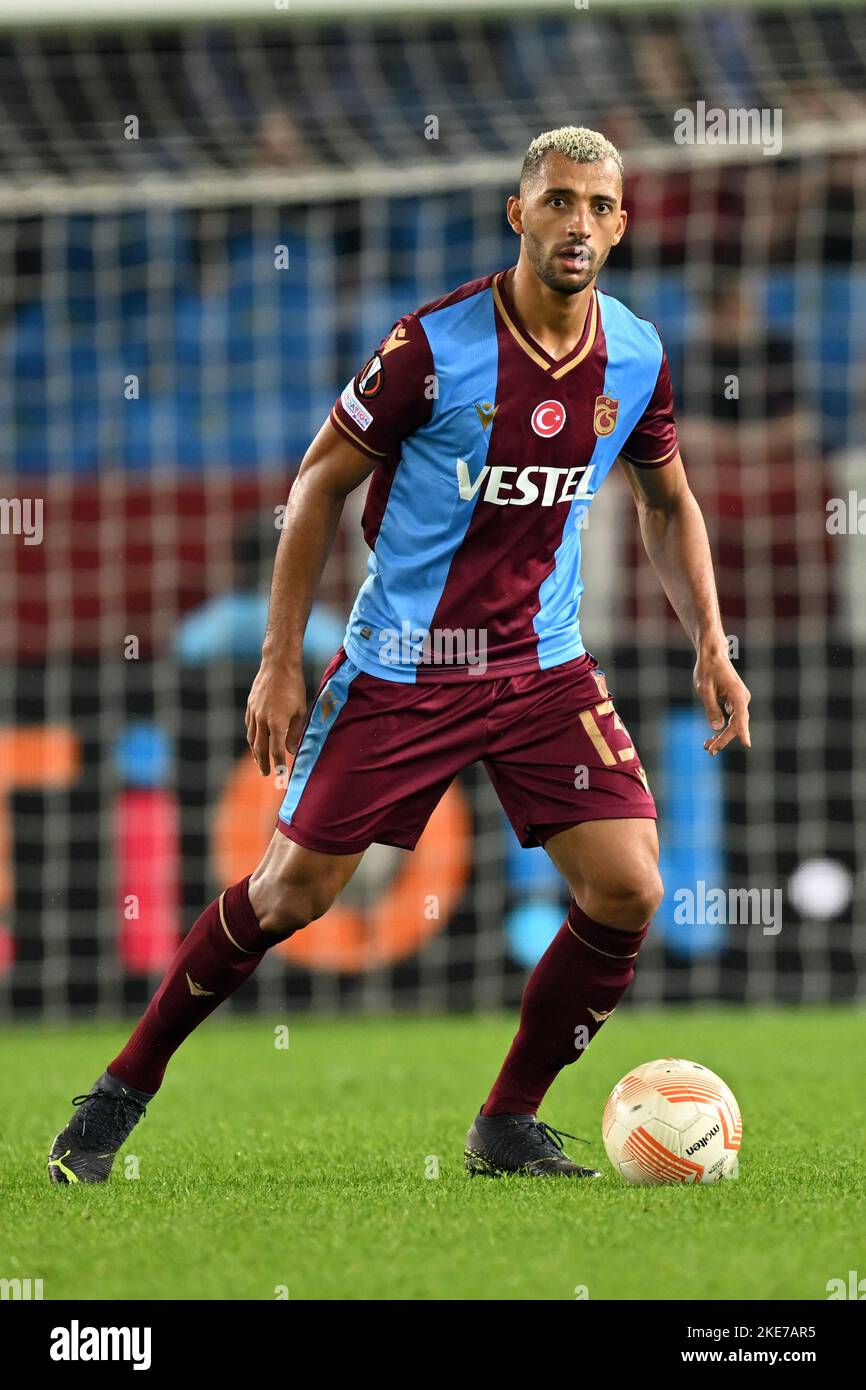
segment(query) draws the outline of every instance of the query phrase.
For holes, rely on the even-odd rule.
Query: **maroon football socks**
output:
[[[573,900],[566,920],[529,977],[522,996],[519,1028],[492,1090],[481,1111],[486,1116],[510,1114],[533,1114],[561,1068],[576,1061],[617,1005],[634,976],[634,964],[649,924],[632,932],[593,922]]]
[[[528,979],[522,996],[519,1029],[483,1109],[484,1116],[534,1113],[561,1068],[577,1060],[619,1002],[634,976],[634,964],[649,924],[630,932],[594,922],[572,901],[568,916]],[[147,1096],[159,1090],[169,1060],[185,1038],[253,973],[274,938],[262,931],[248,898],[248,877],[227,890],[202,913],[179,948],[161,984],[125,1047],[107,1067],[112,1076]]]
[[[188,1035],[253,973],[269,946],[277,939],[263,932],[248,897],[249,876],[228,889],[201,914],[179,948],[163,980],[126,1045],[108,1067],[109,1074],[145,1095],[153,1095],[161,1084],[169,1059]]]

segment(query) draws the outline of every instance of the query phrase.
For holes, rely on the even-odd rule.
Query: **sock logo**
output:
[[[596,1011],[593,1009],[588,1007],[588,1011],[597,1022],[602,1022],[609,1018],[614,1010],[606,1011]]]
[[[193,980],[187,972],[186,979],[190,993],[194,997],[212,996],[215,993],[202,987]]]

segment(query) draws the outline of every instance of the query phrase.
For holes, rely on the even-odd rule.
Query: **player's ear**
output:
[[[519,195],[510,195],[507,202],[506,211],[508,221],[514,231],[518,234],[522,234],[522,205]]]
[[[624,234],[628,219],[628,212],[624,209],[620,209],[619,217],[620,221],[617,232],[614,237],[612,244],[615,245],[619,244]]]

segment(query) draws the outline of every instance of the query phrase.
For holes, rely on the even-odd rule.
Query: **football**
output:
[[[742,1128],[740,1109],[732,1091],[718,1075],[700,1064],[677,1058],[665,1058],[643,1064],[629,1071],[612,1090],[605,1107],[602,1124],[603,1138],[609,1161],[628,1183],[635,1185],[660,1185],[680,1183],[710,1183],[737,1177]]]

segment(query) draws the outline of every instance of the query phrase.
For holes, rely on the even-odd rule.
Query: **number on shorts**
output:
[[[614,715],[614,727],[629,736],[620,717],[614,709],[612,700],[608,700],[592,708],[579,711],[579,717],[597,752],[606,766],[617,766],[617,756],[607,741],[595,716]],[[626,748],[618,750],[618,761],[625,762],[636,758],[636,751],[630,742]]]

